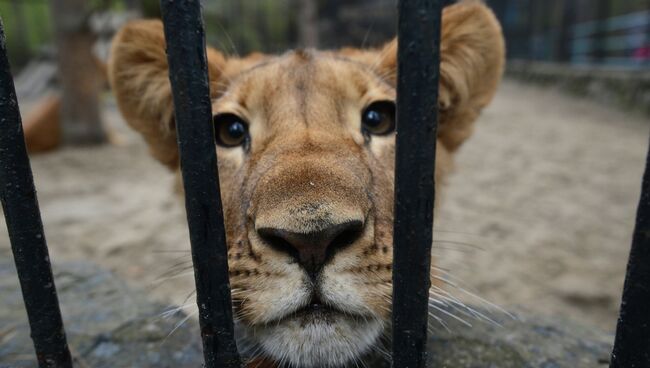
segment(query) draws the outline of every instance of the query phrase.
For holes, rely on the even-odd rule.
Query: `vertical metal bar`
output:
[[[228,275],[227,249],[219,184],[208,78],[204,30],[199,0],[161,0],[161,5],[172,89],[186,207],[194,266],[199,320],[203,342],[205,365],[209,368],[232,368],[242,366],[234,338],[231,299]]]
[[[393,366],[397,368],[415,368],[424,367],[426,363],[426,349],[433,215],[435,192],[434,182],[440,50],[440,35],[442,4],[441,0],[400,0],[399,4],[398,27],[397,137],[396,144],[394,250],[393,291]]]
[[[565,0],[560,2],[561,13],[560,26],[558,34],[558,41],[556,45],[556,53],[558,61],[564,63],[568,63],[571,59],[572,53],[573,35],[571,31],[576,19],[576,12],[574,0]]]
[[[593,36],[593,58],[594,62],[601,64],[607,55],[606,42],[608,32],[607,25],[610,16],[611,8],[611,2],[608,0],[598,0],[596,6],[596,20],[597,24],[595,32]]]
[[[643,47],[650,47],[650,12],[646,12],[646,23],[645,36],[644,40]],[[643,66],[650,66],[650,57],[645,57],[647,58],[642,59],[640,63],[642,67]],[[650,0],[646,0],[646,10],[650,10]]]
[[[631,250],[627,267],[626,279],[624,284],[622,300],[610,368],[648,367],[650,363],[650,231],[650,149],[648,150],[645,172],[642,183],[641,195],[637,211],[637,215]]]
[[[536,0],[527,0],[527,8],[528,14],[527,18],[526,31],[527,36],[525,41],[528,46],[528,51],[527,60],[536,60],[536,49],[535,45],[536,35],[536,30],[535,26],[536,22]]]
[[[7,56],[4,27],[0,19],[0,197],[8,230],[14,258],[26,308],[39,367],[57,368],[72,367],[71,357],[68,348],[53,277],[30,165],[26,150],[19,109]]]

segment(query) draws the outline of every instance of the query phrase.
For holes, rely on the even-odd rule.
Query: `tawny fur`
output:
[[[228,243],[231,280],[236,317],[269,360],[283,360],[295,366],[317,366],[334,367],[350,363],[371,349],[389,322],[391,286],[394,154],[394,135],[365,138],[360,129],[361,110],[376,100],[395,100],[396,66],[396,43],[394,39],[382,48],[369,50],[350,49],[322,52],[312,50],[291,52],[278,56],[256,54],[244,58],[226,57],[214,49],[207,49],[213,113],[235,113],[248,122],[251,139],[250,148],[217,148]],[[502,75],[504,60],[504,43],[499,24],[490,10],[479,1],[465,1],[444,9],[441,40],[440,122],[435,176],[439,186],[452,169],[452,154],[471,135],[476,118],[492,98]],[[172,170],[178,171],[178,155],[163,32],[160,21],[135,21],[121,30],[114,41],[109,66],[109,77],[120,108],[129,124],[143,135],[154,157]],[[263,227],[275,227],[300,232],[314,231],[324,223],[336,223],[359,219],[365,226],[354,243],[338,252],[323,269],[316,286],[289,256],[270,247],[256,230]],[[308,304],[315,291],[321,300],[345,313],[326,325],[297,323],[289,314]]]

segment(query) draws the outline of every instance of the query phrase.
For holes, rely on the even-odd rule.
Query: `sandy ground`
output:
[[[463,283],[463,287],[505,308],[521,308],[548,315],[563,315],[610,330],[614,327],[629,247],[650,125],[647,119],[604,108],[589,102],[571,98],[552,90],[544,90],[507,81],[502,87],[495,101],[480,120],[476,134],[459,153],[457,171],[450,180],[436,220],[436,263]],[[108,120],[120,133],[121,144],[92,149],[65,149],[52,154],[33,157],[32,162],[51,255],[54,262],[66,259],[86,259],[113,270],[137,286],[143,287],[155,297],[170,303],[182,303],[193,288],[192,271],[175,274],[186,266],[188,243],[184,211],[172,191],[174,177],[149,157],[140,139],[125,130],[114,109],[109,109]],[[3,221],[0,227],[0,250],[9,248]]]

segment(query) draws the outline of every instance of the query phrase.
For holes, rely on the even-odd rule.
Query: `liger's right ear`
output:
[[[173,108],[172,94],[170,85],[163,26],[159,20],[137,20],[129,23],[122,28],[114,38],[108,64],[108,77],[119,107],[127,122],[144,137],[153,156],[162,163],[172,169],[178,168],[179,162]],[[212,85],[218,81],[225,62],[224,57],[217,50],[207,48],[209,78]]]

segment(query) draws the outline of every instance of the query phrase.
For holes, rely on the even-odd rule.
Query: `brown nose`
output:
[[[316,231],[304,233],[296,232],[275,228],[263,228],[257,229],[258,234],[269,244],[276,249],[287,253],[293,257],[306,271],[312,279],[315,279],[324,265],[331,259],[335,252],[345,247],[353,242],[360,237],[363,227],[363,223],[357,220],[353,220],[335,224],[329,224]]]

